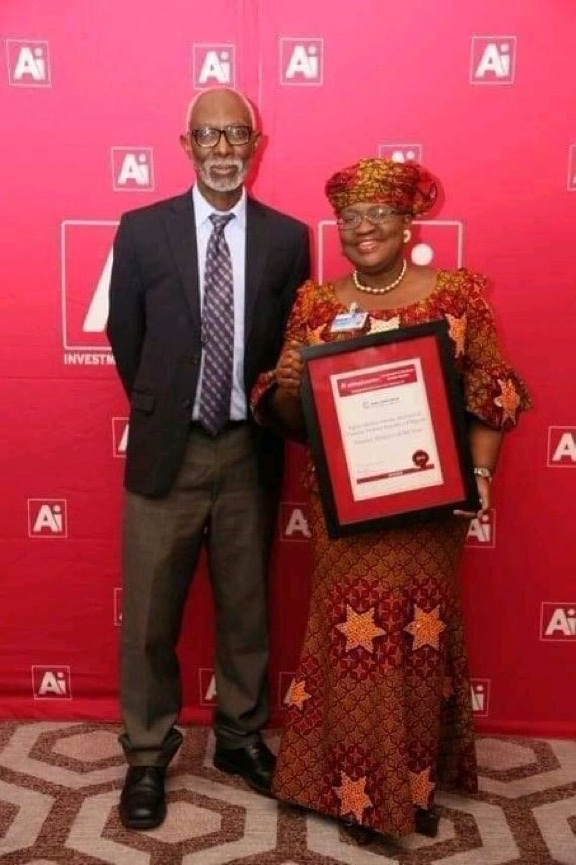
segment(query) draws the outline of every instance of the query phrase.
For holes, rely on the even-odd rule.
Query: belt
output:
[[[247,425],[247,420],[230,420],[225,424],[217,435],[218,435],[235,430]],[[199,432],[209,437],[213,438],[212,434],[207,431],[199,421],[192,421],[190,424],[190,431]]]

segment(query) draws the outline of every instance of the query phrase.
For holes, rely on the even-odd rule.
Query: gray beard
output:
[[[236,190],[243,184],[248,172],[248,167],[242,160],[238,159],[218,160],[220,159],[209,158],[204,163],[195,165],[197,172],[204,184],[210,189],[217,192],[231,192]],[[235,175],[229,178],[212,177],[211,168],[215,165],[220,165],[233,166],[237,169]]]

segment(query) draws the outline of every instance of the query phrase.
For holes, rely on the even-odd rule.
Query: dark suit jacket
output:
[[[115,239],[107,332],[122,383],[131,403],[130,426],[125,480],[128,490],[148,496],[162,496],[170,490],[182,461],[188,441],[192,408],[197,389],[201,354],[200,309],[195,221],[191,191],[182,195],[124,214]],[[286,321],[298,286],[308,278],[310,265],[308,228],[303,224],[248,197],[247,208],[244,384],[247,398],[260,372],[274,368],[282,343]],[[252,424],[263,484],[279,485],[282,469],[282,444],[270,431]]]

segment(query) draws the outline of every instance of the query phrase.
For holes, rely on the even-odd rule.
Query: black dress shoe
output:
[[[377,840],[378,836],[376,832],[368,827],[366,827],[352,821],[346,820],[342,820],[341,823],[343,830],[360,846],[366,846]]]
[[[239,748],[232,749],[216,748],[213,761],[216,768],[228,774],[240,775],[252,789],[264,795],[270,796],[272,777],[277,759],[262,741],[258,741]]]
[[[145,830],[157,827],[164,821],[166,814],[165,792],[164,788],[165,768],[154,766],[129,766],[120,800],[119,813],[122,824],[129,829]]]
[[[429,809],[415,808],[415,822],[416,832],[422,835],[433,838],[437,836],[439,825],[439,816],[437,812],[434,808]]]

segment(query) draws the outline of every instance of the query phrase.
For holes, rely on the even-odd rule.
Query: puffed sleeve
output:
[[[309,314],[310,300],[316,284],[311,280],[307,280],[298,290],[295,301],[289,316],[284,339],[282,351],[290,344],[306,345],[308,332],[307,322]],[[267,402],[276,385],[275,376],[275,370],[270,370],[260,374],[252,390],[250,400],[252,413],[259,423],[267,424],[271,420],[267,415]]]
[[[466,312],[465,344],[462,365],[465,405],[468,412],[492,428],[505,431],[514,427],[517,423],[520,412],[532,406],[530,396],[523,381],[504,356],[499,341],[493,313],[484,297],[486,279],[478,274],[465,272]]]

